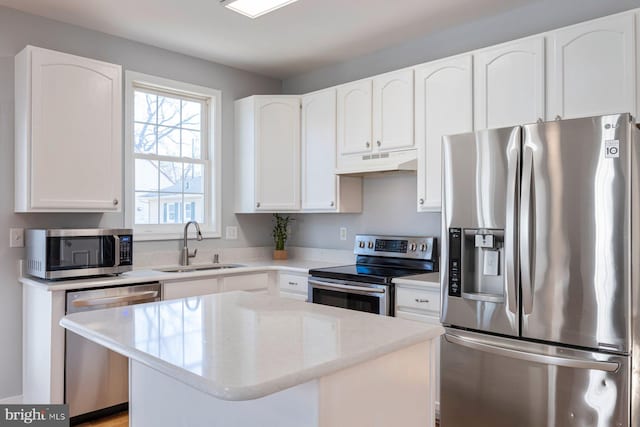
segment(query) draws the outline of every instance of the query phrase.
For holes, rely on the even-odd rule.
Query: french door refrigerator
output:
[[[639,133],[629,113],[540,123],[443,137],[443,205],[441,322],[447,327],[441,345],[441,426],[541,427],[594,426],[640,426],[640,353],[639,326],[640,294],[638,290],[640,226]]]

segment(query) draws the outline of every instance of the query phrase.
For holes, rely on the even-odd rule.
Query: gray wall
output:
[[[406,67],[539,33],[634,8],[640,7],[640,0],[542,0],[532,4],[498,15],[435,33],[367,55],[290,78],[283,81],[283,93],[300,94]],[[421,234],[440,236],[440,214],[416,213],[416,177],[406,175],[383,178],[367,178],[364,182],[364,212],[359,215],[339,215],[315,214],[302,216],[294,225],[291,241],[291,245],[347,249],[352,247],[354,234],[363,232]],[[349,237],[347,241],[339,241],[339,230],[341,226],[348,227]]]
[[[0,329],[4,345],[0,346],[0,398],[21,394],[21,288],[18,283],[17,263],[23,256],[23,249],[8,249],[9,227],[76,227],[123,226],[123,214],[13,214],[14,176],[14,142],[13,138],[14,102],[14,55],[28,44],[106,61],[122,65],[123,69],[141,72],[218,89],[223,93],[222,117],[223,145],[222,165],[233,165],[233,100],[253,94],[281,92],[281,81],[260,76],[243,71],[96,32],[0,7],[0,193],[2,197],[0,205]],[[226,166],[223,170],[223,230],[225,225],[240,225],[239,240],[210,239],[193,245],[203,247],[262,246],[271,244],[271,219],[269,215],[234,216],[233,211],[233,169]],[[177,262],[179,241],[136,243],[136,250],[157,249],[175,250]]]

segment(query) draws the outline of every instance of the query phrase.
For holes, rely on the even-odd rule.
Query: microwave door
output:
[[[47,266],[49,271],[80,269],[107,268],[113,267],[117,264],[119,256],[119,239],[112,235],[101,235],[97,236],[77,236],[47,237]]]

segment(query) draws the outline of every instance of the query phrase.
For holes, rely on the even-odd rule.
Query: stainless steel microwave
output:
[[[30,275],[45,279],[60,279],[119,274],[131,270],[133,262],[132,229],[95,229],[27,229],[25,235],[26,253],[25,272]]]

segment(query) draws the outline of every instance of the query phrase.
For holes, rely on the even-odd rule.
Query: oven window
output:
[[[381,312],[381,299],[375,296],[341,292],[331,290],[314,288],[312,298],[313,303],[355,310],[377,314],[386,314]]]
[[[87,237],[47,237],[47,270],[51,271],[77,269],[80,268],[92,268],[113,267],[115,264],[115,255],[114,250],[115,244],[113,236],[91,236]]]

